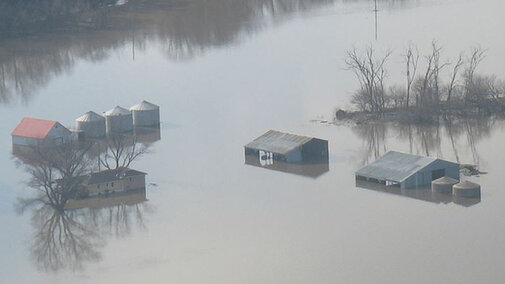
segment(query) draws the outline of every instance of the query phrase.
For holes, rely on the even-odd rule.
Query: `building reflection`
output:
[[[431,188],[401,189],[400,187],[394,186],[388,186],[375,183],[358,180],[356,182],[356,186],[358,189],[366,189],[400,196],[433,203],[440,204],[446,204],[453,203],[461,206],[468,207],[475,205],[481,202],[480,196],[475,198],[471,198],[455,196],[451,194],[446,194],[432,191]]]
[[[329,166],[328,161],[316,163],[312,162],[302,162],[294,164],[278,161],[268,164],[262,163],[259,157],[253,156],[245,155],[245,164],[263,168],[266,169],[288,173],[313,178],[317,178],[325,173],[329,171]]]

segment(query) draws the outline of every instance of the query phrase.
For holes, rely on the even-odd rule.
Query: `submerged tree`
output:
[[[132,162],[141,156],[147,153],[148,149],[144,144],[139,143],[136,136],[131,136],[123,134],[114,134],[107,138],[104,148],[100,155],[99,160],[100,165],[108,169],[128,168]]]

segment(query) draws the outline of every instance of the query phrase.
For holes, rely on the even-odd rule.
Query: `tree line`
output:
[[[451,114],[456,115],[470,112],[487,113],[503,112],[505,108],[505,103],[502,96],[505,92],[505,81],[499,79],[494,75],[483,75],[478,72],[478,68],[486,55],[486,50],[479,47],[471,48],[466,55],[462,53],[452,60],[442,59],[442,47],[434,40],[429,53],[422,56],[415,45],[409,45],[401,56],[404,67],[405,82],[401,84],[392,84],[388,86],[386,82],[388,75],[386,65],[392,54],[391,50],[382,55],[377,55],[373,47],[368,47],[364,52],[360,52],[355,48],[347,52],[345,63],[348,70],[353,71],[361,85],[352,97],[351,102],[361,112],[376,114],[382,114],[393,112],[404,114],[408,116],[417,115],[416,119],[422,119],[418,115],[424,116],[436,114]],[[444,70],[448,76],[444,78],[440,73]]]

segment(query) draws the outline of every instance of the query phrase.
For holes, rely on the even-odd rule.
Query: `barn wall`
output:
[[[62,142],[66,142],[69,140],[71,133],[69,130],[60,124],[57,123],[51,130],[45,140],[46,141],[50,143],[53,141],[58,140]]]
[[[430,186],[433,179],[432,176],[432,171],[441,169],[445,169],[445,176],[453,178],[459,180],[460,176],[458,164],[446,161],[440,160],[435,160],[435,161],[415,174],[410,177],[401,184],[401,188],[413,188]]]
[[[304,163],[319,162],[328,162],[329,151],[328,150],[328,141],[314,138],[302,146],[302,159]]]

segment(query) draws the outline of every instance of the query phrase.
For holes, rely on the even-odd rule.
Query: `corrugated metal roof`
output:
[[[309,137],[290,134],[272,130],[269,131],[254,140],[246,145],[245,147],[250,148],[281,154],[286,154],[291,151],[299,147],[313,139],[314,138]]]
[[[89,111],[75,120],[78,122],[86,122],[97,121],[101,121],[105,119],[104,117],[92,111]]]
[[[39,119],[33,118],[23,118],[16,128],[12,131],[12,136],[17,136],[30,138],[41,139],[45,139],[50,132],[53,128],[59,122],[48,120]]]
[[[110,110],[105,112],[104,115],[105,116],[115,116],[128,115],[132,113],[128,110],[119,106],[116,106],[116,107]]]
[[[155,110],[159,109],[159,106],[156,105],[151,103],[144,100],[138,104],[131,107],[130,110],[131,111],[140,111]]]
[[[356,175],[379,179],[380,180],[387,180],[395,182],[402,182],[415,173],[437,160],[436,158],[427,157],[403,153],[394,151],[390,151],[374,162],[362,168],[356,172]]]

